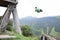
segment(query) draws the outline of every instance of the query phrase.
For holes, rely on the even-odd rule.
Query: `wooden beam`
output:
[[[7,0],[0,0],[0,6],[7,7],[8,7],[9,4],[14,4],[15,5],[19,2],[15,1]]]
[[[18,2],[17,0],[5,0],[3,1],[9,2],[15,4],[19,3]]]
[[[0,35],[0,39],[9,38],[16,38],[16,36],[4,35]]]

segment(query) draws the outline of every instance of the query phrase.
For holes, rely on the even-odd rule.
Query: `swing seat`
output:
[[[0,0],[0,6],[4,7],[8,7],[9,4],[15,4],[16,5],[18,3],[17,0]]]

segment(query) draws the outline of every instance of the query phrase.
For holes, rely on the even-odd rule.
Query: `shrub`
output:
[[[28,25],[25,25],[21,27],[22,33],[24,36],[33,36],[33,33],[31,29]]]

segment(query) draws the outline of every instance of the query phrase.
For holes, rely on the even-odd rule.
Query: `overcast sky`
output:
[[[19,18],[21,18],[29,16],[38,17],[39,18],[40,17],[53,16],[60,16],[60,0],[18,0],[19,2],[17,6],[17,11]],[[35,11],[35,7],[37,7],[43,10],[44,11],[40,13],[36,13]],[[0,8],[0,16],[3,15],[3,14],[6,9],[7,8]]]

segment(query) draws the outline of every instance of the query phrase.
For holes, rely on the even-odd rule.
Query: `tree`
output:
[[[23,25],[25,26],[21,26],[22,34],[27,37],[29,36],[33,36],[33,33],[31,29],[28,25]]]

